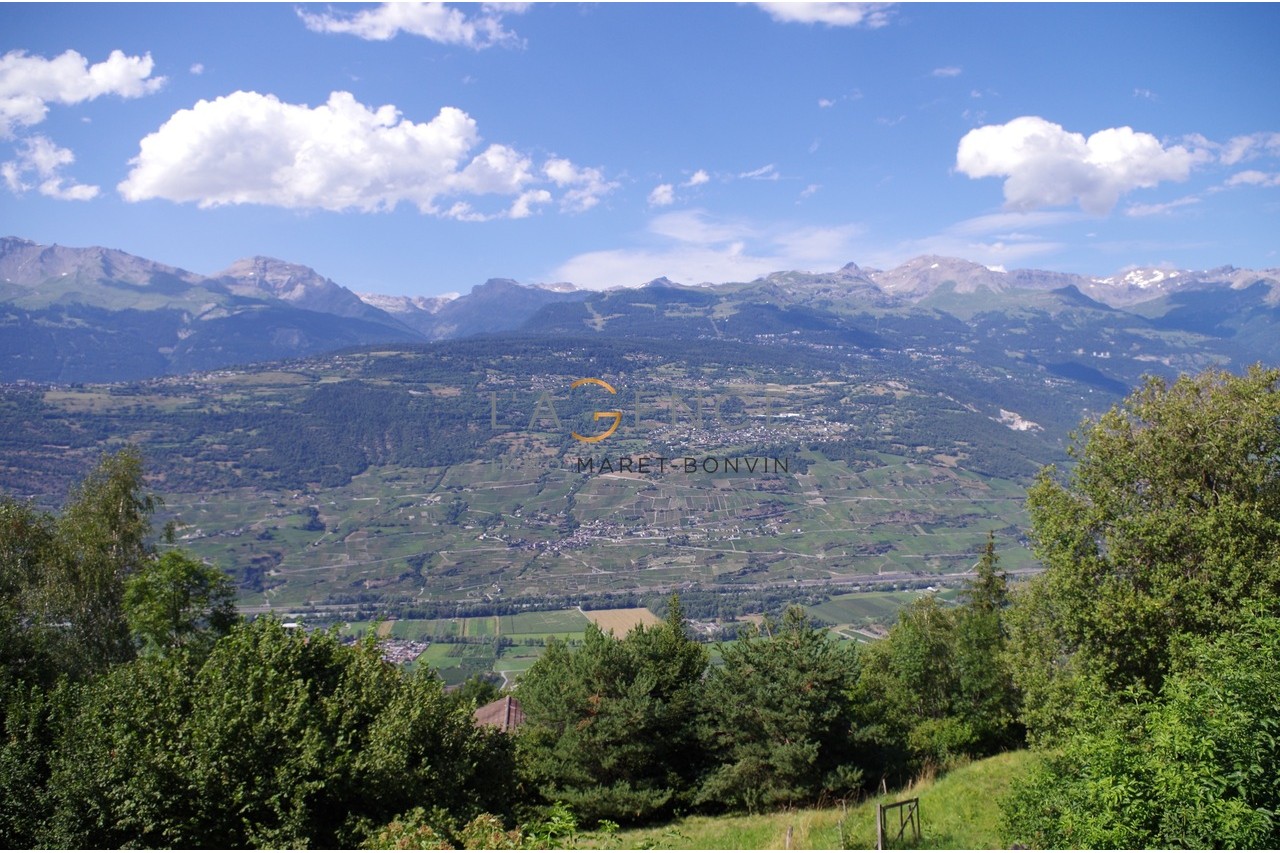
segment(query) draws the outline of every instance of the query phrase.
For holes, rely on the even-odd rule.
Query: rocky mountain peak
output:
[[[347,317],[388,320],[384,312],[365,303],[356,294],[309,267],[265,256],[256,256],[238,260],[214,277],[231,293],[252,298],[272,298],[284,301],[301,308]]]
[[[641,287],[651,287],[674,288],[680,287],[681,285],[671,280],[666,276],[662,276],[644,283]]]
[[[340,287],[335,283],[308,267],[265,256],[256,256],[238,260],[214,277],[227,280],[241,286],[249,286],[258,291],[265,291],[276,297],[292,301],[299,299],[307,288]]]
[[[471,293],[474,295],[478,293],[496,293],[515,290],[526,290],[526,287],[513,279],[505,278],[490,278],[482,284],[473,287]]]
[[[972,293],[982,289],[998,293],[1007,290],[1010,285],[1005,272],[993,270],[983,265],[960,259],[933,255],[927,255],[914,258],[891,270],[872,274],[870,278],[882,289],[893,294],[910,298],[922,298],[933,293],[945,284],[952,284],[956,293]]]
[[[63,279],[80,284],[121,283],[137,287],[147,287],[158,281],[196,283],[203,278],[193,273],[121,251],[98,246],[79,248],[57,245],[45,245],[17,237],[0,238],[0,281],[34,288],[52,279]]]

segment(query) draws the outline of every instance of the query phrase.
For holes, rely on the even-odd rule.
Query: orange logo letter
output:
[[[596,411],[592,420],[599,420],[611,417],[615,420],[607,431],[600,435],[588,437],[579,434],[575,431],[571,433],[574,438],[582,442],[591,443],[599,442],[611,435],[619,427],[622,417],[622,411]],[[611,394],[616,394],[616,390],[608,383],[598,378],[580,378],[571,384],[571,390],[586,384],[593,384],[601,386]]]

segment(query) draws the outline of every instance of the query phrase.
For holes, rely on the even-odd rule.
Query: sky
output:
[[[829,271],[850,263],[883,269],[927,253],[1007,268],[1030,267],[1103,276],[1134,266],[1275,268],[1280,260],[1280,4],[748,4],[4,4],[0,4],[0,234],[71,246],[107,246],[208,275],[255,254],[304,264],[356,291],[412,296],[464,292],[492,277],[597,288],[637,285],[662,275],[681,283],[744,281],[778,270]]]

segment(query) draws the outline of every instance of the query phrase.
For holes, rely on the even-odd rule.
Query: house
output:
[[[520,727],[524,721],[524,713],[517,699],[510,696],[506,696],[478,708],[472,713],[476,726],[493,726],[504,732],[510,732]]]

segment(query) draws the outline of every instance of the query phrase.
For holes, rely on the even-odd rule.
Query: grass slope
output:
[[[785,849],[788,826],[792,829],[791,849],[842,849],[840,826],[843,817],[847,847],[853,849],[874,849],[876,802],[892,802],[919,796],[922,827],[919,849],[1000,849],[1007,846],[998,835],[999,799],[1007,792],[1010,782],[1028,767],[1032,753],[1019,750],[979,761],[961,767],[937,779],[920,782],[904,790],[890,793],[887,797],[870,799],[850,808],[845,816],[840,808],[803,809],[760,815],[685,818],[664,826],[623,831],[616,842],[619,848],[736,849]]]

